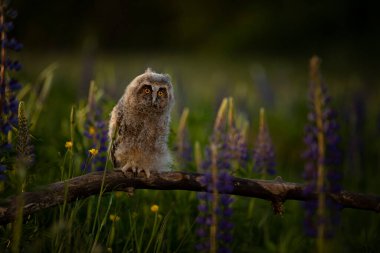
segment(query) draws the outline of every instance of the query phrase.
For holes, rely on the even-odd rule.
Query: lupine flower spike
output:
[[[1,159],[0,164],[1,171],[0,172],[0,180],[5,177],[3,175],[8,168],[6,164],[6,159],[9,155],[12,149],[12,131],[10,130],[17,128],[18,108],[18,101],[16,97],[16,92],[21,89],[21,85],[14,77],[14,72],[21,70],[21,64],[16,60],[12,60],[9,56],[11,51],[17,52],[22,49],[23,45],[11,37],[11,32],[14,28],[13,22],[11,21],[17,17],[17,12],[11,9],[9,9],[7,5],[9,1],[0,1],[0,41],[1,45],[0,60],[0,155]]]
[[[13,38],[10,38],[10,33],[14,28],[12,20],[11,22],[6,19],[13,19],[18,15],[15,11],[7,9],[5,1],[0,1],[0,17],[1,49],[0,79],[0,113],[1,119],[0,123],[1,131],[1,142],[2,148],[10,148],[10,143],[8,134],[12,128],[17,126],[18,102],[16,96],[16,92],[21,88],[21,84],[13,77],[8,77],[14,74],[6,72],[17,71],[21,70],[21,65],[18,60],[12,61],[8,55],[10,50],[17,52],[21,50],[23,46]]]
[[[324,238],[331,235],[332,231],[332,223],[337,223],[337,210],[339,207],[326,199],[326,191],[333,192],[339,192],[341,175],[336,169],[336,166],[340,164],[341,160],[341,154],[338,147],[339,141],[339,136],[337,135],[338,125],[336,121],[336,114],[329,106],[330,102],[330,98],[327,94],[327,90],[319,69],[320,64],[320,60],[317,56],[311,57],[310,66],[310,112],[308,116],[309,122],[305,129],[306,135],[304,140],[307,148],[303,155],[306,160],[304,176],[308,183],[307,191],[317,192],[318,198],[316,202],[310,201],[305,203],[306,212],[305,225],[305,230],[308,235],[317,237],[317,245],[319,253],[324,251]]]
[[[101,106],[99,104],[98,98],[97,100],[98,91],[93,80],[90,85],[89,95],[87,107],[86,119],[84,125],[84,134],[87,138],[89,142],[90,148],[89,155],[92,156],[90,160],[87,158],[88,163],[86,162],[82,164],[82,169],[88,172],[95,170],[99,171],[104,170],[106,162],[107,156],[107,144],[108,136],[107,138],[108,131],[106,122],[103,118]]]
[[[194,158],[196,166],[196,169],[198,173],[202,172],[202,155],[201,146],[199,142],[200,141],[196,141],[194,147]]]
[[[233,190],[232,178],[230,174],[231,162],[232,161],[228,139],[227,116],[228,106],[232,106],[228,99],[224,99],[219,109],[215,122],[214,131],[210,139],[210,145],[206,149],[205,159],[202,165],[205,175],[201,181],[207,188],[207,193],[199,193],[198,197],[200,201],[198,208],[199,214],[196,220],[199,226],[197,233],[200,239],[199,243],[196,245],[196,249],[201,252],[231,252],[229,245],[232,241],[232,237],[231,233],[233,226],[230,220],[232,214],[232,210],[230,206],[233,200],[230,196],[222,193],[227,193]]]
[[[270,136],[268,127],[265,120],[265,112],[264,108],[261,108],[260,111],[259,130],[256,142],[255,143],[253,155],[254,165],[254,171],[264,174],[274,175],[276,172],[274,168],[275,166],[275,153],[272,141]]]
[[[232,170],[236,171],[236,170],[241,168],[245,168],[249,158],[247,145],[244,131],[244,127],[239,128],[236,123],[235,120],[234,103],[233,98],[228,98],[228,124],[227,143],[228,151],[230,158],[231,162]]]
[[[177,160],[181,163],[179,164],[184,167],[188,167],[192,160],[192,149],[189,140],[187,126],[187,122],[189,113],[189,109],[185,108],[182,113],[180,119],[177,134],[176,143],[175,148],[177,156]]]
[[[34,162],[34,148],[31,143],[31,139],[29,133],[29,127],[27,119],[25,115],[24,104],[23,102],[20,102],[18,109],[18,123],[16,148],[17,154],[17,159],[14,165],[14,169],[16,177],[20,183],[21,191],[24,191],[26,181],[25,180],[27,173],[27,171]]]
[[[25,104],[21,101],[18,108],[18,122],[17,141],[17,145],[16,147],[17,151],[17,155],[18,161],[22,163],[24,167],[30,167],[32,164],[34,160],[34,149],[32,145],[31,144],[31,139],[29,133],[29,127],[27,119],[25,115],[24,105]]]

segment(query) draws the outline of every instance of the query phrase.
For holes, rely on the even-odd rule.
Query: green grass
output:
[[[184,106],[189,107],[190,111],[188,124],[191,142],[199,141],[202,148],[206,146],[211,132],[217,108],[223,96],[233,96],[240,116],[249,121],[248,142],[251,148],[258,132],[259,108],[266,105],[267,119],[277,155],[277,172],[286,181],[302,182],[303,161],[300,156],[304,147],[302,140],[307,111],[307,59],[300,61],[268,59],[261,60],[243,59],[232,61],[221,59],[205,59],[199,56],[159,56],[129,55],[125,56],[101,56],[94,65],[94,80],[103,91],[101,95],[104,102],[104,117],[108,118],[109,113],[130,80],[149,66],[160,71],[169,72],[172,76],[176,93],[176,106],[173,112],[171,146],[174,139],[181,111]],[[0,252],[10,252],[15,243],[15,251],[34,252],[192,252],[197,241],[195,221],[198,201],[195,192],[139,190],[131,198],[125,193],[107,193],[41,211],[28,217],[19,229],[16,222],[0,228]],[[81,174],[80,164],[87,159],[88,142],[83,135],[83,113],[89,84],[81,82],[82,59],[77,56],[43,56],[35,63],[36,55],[28,55],[22,59],[26,68],[21,77],[30,89],[23,98],[29,118],[36,120],[32,127],[33,143],[36,149],[36,163],[28,172],[27,190],[33,190],[47,184]],[[379,112],[376,91],[361,90],[365,98],[365,122],[358,122],[360,132],[355,132],[356,123],[352,108],[355,95],[361,88],[337,66],[332,73],[324,64],[322,70],[330,88],[334,105],[340,113],[342,144],[345,153],[343,189],[355,191],[380,194],[376,184],[380,180],[378,148],[380,130],[374,126]],[[305,236],[302,229],[303,211],[300,203],[293,201],[286,202],[284,216],[274,216],[270,203],[262,200],[235,197],[233,220],[234,224],[232,252],[315,252],[315,240]],[[341,221],[336,234],[328,243],[329,252],[376,252],[379,246],[380,219],[378,214],[351,209],[341,211]],[[269,103],[251,78],[250,71],[258,71],[257,65],[265,70],[266,80],[272,88],[273,101]],[[45,67],[57,60],[58,68],[45,73],[45,78],[38,77]],[[363,150],[351,149],[356,137],[364,142]],[[14,194],[17,187],[7,184],[3,196]],[[48,94],[38,104],[38,97],[45,86],[50,85]],[[76,123],[70,123],[70,114],[73,105],[76,109]],[[73,151],[65,150],[65,142],[74,139]],[[154,203],[160,207],[156,214],[149,209]],[[195,170],[195,164],[186,168],[179,166],[180,170]],[[20,246],[15,241],[20,236]],[[111,220],[110,215],[120,218]],[[261,177],[254,173],[253,178]]]

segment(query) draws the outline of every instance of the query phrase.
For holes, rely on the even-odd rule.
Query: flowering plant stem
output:
[[[98,198],[96,210],[94,220],[92,231],[91,233],[94,234],[96,225],[97,224],[97,220],[98,218],[99,212],[102,196],[104,192],[104,184],[105,180],[106,170],[105,170],[101,173],[103,173],[102,181],[101,182],[101,186]]]
[[[107,158],[104,169],[102,173],[103,174],[102,177],[101,185],[98,198],[96,210],[94,220],[91,234],[94,235],[96,224],[97,226],[97,221],[99,213],[99,211],[101,203],[102,196],[105,191],[104,185],[105,187],[105,181],[106,177],[107,169],[108,162],[110,158],[110,148],[109,149],[107,153]],[[97,237],[96,237],[92,248],[94,249],[94,246],[95,248],[97,242],[97,238],[99,235],[99,233],[101,228],[102,227],[98,228]],[[110,146],[111,147],[113,142],[115,138],[116,132],[117,134],[117,129],[115,129],[115,131],[113,134],[111,142],[109,148]],[[108,215],[108,210],[107,213]]]
[[[321,82],[319,76],[318,70],[318,66],[311,66],[311,78],[314,82],[315,87],[315,91],[313,100],[315,104],[314,108],[315,110],[317,130],[318,155],[317,166],[317,184],[318,202],[317,217],[318,221],[317,232],[317,248],[320,253],[324,252],[324,248],[325,226],[324,222],[325,214],[325,205],[326,197],[324,192],[324,188],[325,182],[324,183],[325,173],[324,163],[325,161],[325,138],[323,129],[324,125],[322,113],[322,97]],[[313,62],[312,60],[311,64],[318,64],[318,62]]]
[[[16,219],[14,223],[13,224],[13,236],[12,249],[12,253],[16,253],[19,252],[20,241],[21,239],[22,233],[23,217],[23,213],[24,197],[21,195],[19,195],[17,200],[18,204],[17,214],[16,215]]]
[[[218,178],[217,157],[217,147],[215,144],[211,144],[211,151],[212,163],[211,167],[212,179],[212,190],[213,188],[212,197],[213,195],[212,202],[212,209],[211,213],[212,221],[210,228],[210,252],[212,253],[216,253],[217,251],[217,242],[216,237],[218,225],[217,220],[217,215],[216,211],[218,207],[218,195],[217,182]]]
[[[108,207],[103,218],[101,223],[96,232],[94,240],[93,239],[92,247],[89,247],[89,249],[92,249],[88,252],[94,252],[97,245],[97,243],[99,239],[100,233],[102,229],[105,224],[108,217],[109,212],[112,205],[113,199],[113,195],[111,195],[108,205]],[[98,215],[99,205],[100,201],[98,201],[97,212],[96,212]],[[100,199],[103,192],[102,191],[99,195],[99,199]],[[96,224],[97,218],[97,216],[94,220],[94,224]],[[93,229],[92,235],[94,236],[94,226]]]
[[[70,120],[70,131],[71,143],[75,144],[74,143],[74,139],[75,115],[75,109],[74,105],[71,109]],[[74,144],[70,151],[69,156],[70,156],[69,163],[69,173],[68,178],[70,178],[73,176],[73,172],[74,154],[73,149],[74,151]]]
[[[5,73],[6,53],[6,49],[3,45],[1,48],[1,55],[0,74],[0,90],[4,90],[5,91],[6,82],[5,81]],[[3,0],[0,0],[0,27],[4,27],[5,20],[4,15],[5,17],[4,10],[5,12],[4,4]],[[5,93],[4,91],[4,96],[0,96],[0,118],[2,118],[3,108],[3,106],[5,102]],[[5,41],[6,33],[5,29],[2,29],[1,34],[1,41]]]
[[[150,252],[149,249],[154,237],[156,236],[157,232],[158,215],[158,212],[155,212],[155,214],[153,226],[150,238],[148,243],[145,249],[144,253]]]

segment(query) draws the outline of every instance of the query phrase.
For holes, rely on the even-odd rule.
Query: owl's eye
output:
[[[161,97],[164,95],[164,92],[161,90],[159,90],[157,94],[160,98]]]
[[[146,94],[150,94],[151,90],[148,88],[144,88],[144,93]]]

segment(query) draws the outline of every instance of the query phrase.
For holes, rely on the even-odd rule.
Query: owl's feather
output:
[[[130,169],[134,171],[144,170],[148,176],[150,171],[166,169],[171,161],[169,152],[167,146],[167,142],[169,131],[170,113],[174,100],[172,85],[168,75],[156,73],[148,69],[145,73],[135,78],[127,87],[124,94],[112,111],[109,127],[109,136],[112,141],[111,150],[111,155],[113,166],[119,168]]]
[[[118,146],[121,141],[119,134],[121,123],[123,120],[123,112],[120,107],[121,101],[119,101],[117,105],[114,108],[111,114],[111,118],[109,128],[109,137],[111,141],[111,148],[110,152],[112,163],[114,167],[118,167],[120,166],[117,162],[115,155],[115,151],[117,150]]]

